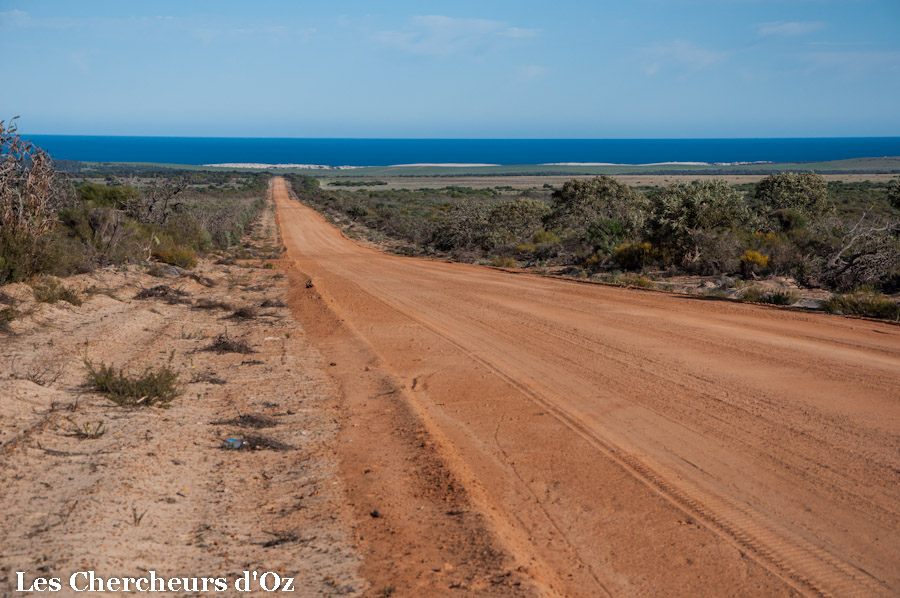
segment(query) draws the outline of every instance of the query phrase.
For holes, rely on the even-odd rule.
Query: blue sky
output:
[[[229,1],[181,0],[174,2],[0,0],[0,52],[4,57],[4,79],[0,93],[0,120],[21,114],[20,130],[27,133],[69,134],[312,137],[615,138],[900,136],[900,0],[794,0],[468,1]]]

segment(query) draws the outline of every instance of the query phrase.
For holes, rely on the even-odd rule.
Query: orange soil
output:
[[[311,209],[289,199],[284,181],[276,178],[274,192],[287,257],[295,262],[291,306],[342,386],[348,423],[338,439],[341,472],[358,519],[364,575],[374,588],[394,586],[403,595],[447,595],[448,588],[480,595],[506,595],[525,591],[568,596],[762,596],[791,595],[890,596],[900,590],[900,327],[862,320],[711,301],[505,273],[482,267],[392,256],[350,241]]]

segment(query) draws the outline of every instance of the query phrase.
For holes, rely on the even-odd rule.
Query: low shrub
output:
[[[197,265],[197,257],[193,249],[182,247],[175,247],[167,250],[154,251],[152,255],[161,262],[179,267],[185,269],[191,269]]]
[[[612,255],[613,261],[623,268],[631,270],[642,270],[654,262],[656,253],[652,245],[648,242],[636,242],[632,243],[628,243],[615,247]]]
[[[603,277],[604,282],[607,282],[618,285],[645,288],[655,288],[656,284],[653,280],[646,276],[629,272],[623,273],[617,272]]]
[[[510,257],[502,257],[498,256],[492,260],[491,265],[497,267],[512,268],[516,268],[516,263],[514,259]]]
[[[57,279],[47,277],[34,282],[31,285],[34,294],[35,300],[41,303],[55,304],[61,300],[77,306],[81,305],[82,301],[79,295],[73,290],[59,282]]]
[[[834,295],[824,303],[823,308],[830,313],[836,313],[866,316],[891,320],[900,320],[900,303],[897,302],[870,288],[863,288],[848,294],[840,295]]]
[[[179,395],[178,374],[168,366],[163,366],[157,369],[148,366],[141,374],[132,374],[102,363],[96,366],[89,360],[84,360],[87,371],[87,385],[94,390],[101,393],[117,405],[129,407],[146,407],[155,406],[166,407]]]
[[[769,261],[769,256],[761,254],[760,252],[753,250],[748,250],[740,257],[741,269],[744,277],[750,277],[755,274],[768,267]]]
[[[769,291],[762,287],[758,286],[752,286],[745,290],[740,299],[746,302],[761,303],[784,306],[791,305],[799,301],[800,296],[796,291],[788,290]]]
[[[532,241],[535,245],[546,244],[553,244],[560,243],[560,237],[553,233],[545,230],[541,230],[536,232],[532,235]]]
[[[18,311],[14,307],[11,306],[0,309],[0,332],[8,333],[10,330],[9,324],[19,316]]]

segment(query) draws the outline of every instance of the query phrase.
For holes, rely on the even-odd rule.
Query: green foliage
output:
[[[146,407],[155,406],[166,407],[180,394],[177,382],[178,374],[166,365],[156,369],[148,366],[141,374],[131,374],[122,369],[116,369],[103,363],[95,367],[91,361],[85,360],[88,386],[94,390],[101,393],[117,405],[129,407]]]
[[[891,320],[900,320],[900,303],[890,299],[870,287],[866,287],[848,294],[832,296],[823,306],[827,312],[866,316]]]
[[[97,183],[87,182],[77,187],[77,194],[80,201],[84,203],[89,203],[94,205],[119,209],[125,209],[129,206],[140,200],[140,192],[131,186],[115,185],[111,186]]]
[[[887,193],[887,198],[892,207],[897,210],[900,210],[900,179],[894,179],[888,184]]]
[[[0,308],[0,332],[9,332],[9,324],[19,316],[18,310],[11,306]]]
[[[505,201],[492,205],[487,223],[491,230],[491,234],[493,245],[513,242],[519,240],[527,240],[541,230],[543,220],[550,212],[549,207],[543,202],[537,200],[525,198],[518,198],[513,200]]]
[[[791,210],[806,218],[815,218],[826,214],[833,209],[828,197],[827,183],[821,176],[811,172],[786,172],[768,176],[760,181],[757,185],[755,196],[767,214],[782,210]]]
[[[551,212],[547,219],[548,229],[558,233],[579,236],[584,234],[592,223],[599,221],[617,220],[628,234],[641,228],[645,221],[644,201],[641,195],[612,177],[601,176],[592,179],[584,180],[572,180],[565,183],[561,189],[554,192]]]
[[[603,254],[610,254],[617,246],[622,245],[626,238],[627,232],[625,227],[620,220],[614,219],[600,219],[591,223],[584,235],[584,239],[590,244],[596,252]]]
[[[805,229],[807,225],[806,220],[802,214],[794,209],[784,208],[772,212],[771,217],[777,224],[779,229],[786,232],[794,230]]]
[[[658,256],[658,254],[649,242],[634,242],[624,244],[614,248],[612,255],[614,262],[621,267],[630,270],[643,270],[653,263]]]
[[[65,286],[58,279],[47,277],[41,279],[31,284],[35,300],[41,303],[45,303],[54,304],[62,300],[74,305],[79,306],[82,304],[82,300],[76,292],[70,288]]]
[[[197,265],[197,258],[195,252],[191,249],[187,247],[171,247],[173,248],[158,250],[153,252],[153,257],[164,263],[176,266],[185,269],[191,269]]]
[[[334,180],[329,183],[331,186],[354,187],[383,186],[389,184],[385,181],[376,180],[368,181],[342,180]]]
[[[555,244],[560,242],[560,237],[553,233],[545,230],[539,230],[533,234],[532,239],[532,243],[537,245],[546,244]]]
[[[747,302],[761,303],[784,306],[789,306],[799,301],[800,295],[795,291],[789,290],[769,291],[762,287],[758,286],[751,286],[744,291],[740,300]]]
[[[700,258],[699,232],[716,229],[737,229],[749,223],[751,216],[741,194],[721,179],[703,180],[687,184],[676,184],[665,187],[652,196],[649,226],[651,239],[672,252],[672,256],[686,265]]]
[[[447,211],[442,221],[435,232],[435,244],[438,249],[445,250],[482,248],[487,249],[492,245],[491,240],[489,219],[491,214],[491,207],[483,202],[476,200],[466,200],[455,204]]]

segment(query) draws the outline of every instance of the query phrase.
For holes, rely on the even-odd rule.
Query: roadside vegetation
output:
[[[881,299],[896,306],[898,301],[886,296],[900,292],[900,180],[887,183],[828,183],[816,173],[775,173],[754,184],[731,185],[715,179],[636,189],[608,176],[568,181],[559,188],[535,188],[519,192],[507,187],[379,190],[368,188],[324,190],[312,176],[288,175],[294,194],[351,233],[386,245],[394,251],[409,255],[434,255],[503,267],[522,267],[637,286],[660,287],[654,282],[679,276],[722,277],[722,295],[778,305],[792,305],[801,299],[796,291],[756,287],[755,282],[774,277],[793,280],[799,287],[857,296],[859,288],[883,294]],[[866,309],[867,302],[854,301],[858,307],[831,310],[898,319],[889,308]]]
[[[96,167],[67,162],[64,168],[57,167],[46,153],[18,135],[14,121],[8,125],[0,120],[0,285],[12,282],[33,281],[44,275],[62,276],[86,272],[100,266],[144,263],[150,261],[189,269],[196,266],[198,255],[235,245],[261,207],[270,176],[264,173],[181,171],[130,167]],[[47,296],[48,300],[68,299],[45,281],[34,284],[35,292]]]

